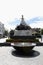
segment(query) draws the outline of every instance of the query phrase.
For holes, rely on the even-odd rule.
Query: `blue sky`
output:
[[[16,24],[17,26],[20,22],[19,21],[21,17],[22,13],[24,16],[25,20],[27,23],[28,24],[32,27],[38,27],[43,28],[43,0],[0,0],[0,22],[4,23],[5,28],[9,30],[12,29],[14,29]]]
[[[32,18],[24,21],[28,24],[26,25],[29,25],[33,28],[38,28],[36,27],[41,28],[43,28],[43,17],[36,17]],[[16,19],[15,20],[8,22],[8,25],[12,26],[13,28],[10,29],[15,29],[16,26],[20,24],[21,20],[19,19],[20,20]]]
[[[36,23],[40,21],[41,22],[43,22],[43,17],[37,17],[27,20],[24,21],[28,24],[28,25],[34,23]],[[10,25],[19,25],[21,21],[17,19],[14,20],[7,23]]]

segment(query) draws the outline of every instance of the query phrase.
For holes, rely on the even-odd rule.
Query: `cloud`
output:
[[[43,21],[38,21],[35,23],[30,24],[31,27],[34,28],[43,28]]]
[[[20,20],[16,19],[12,21],[9,21],[8,24],[10,25],[16,25],[20,24]]]
[[[25,21],[28,23],[26,24],[31,24],[34,28],[33,24],[36,24],[36,20],[37,22],[40,21],[42,21],[43,19],[41,20],[37,17],[36,17],[37,16],[43,16],[43,0],[0,0],[0,20],[3,24],[4,22],[5,28],[9,29],[8,30],[11,28],[15,28],[15,25],[19,24],[18,20],[17,22],[13,19],[15,18],[19,18],[19,20],[22,14],[24,15],[24,18],[29,19],[33,17],[35,17],[37,18],[35,18],[32,20]],[[37,24],[38,24],[39,23],[37,23]],[[40,24],[41,24],[41,23],[40,22]]]
[[[43,17],[39,17],[41,16],[37,17],[34,17],[28,20],[27,21],[28,25],[29,24],[35,23],[39,21],[43,21]]]
[[[5,22],[4,24],[5,28],[10,31],[11,29],[15,29],[16,26],[20,24],[20,20],[16,19],[13,20],[8,22]]]
[[[7,24],[4,26],[6,30],[10,31],[12,28],[14,30],[16,26],[17,25],[13,25]]]
[[[29,20],[30,24],[31,27],[34,28],[43,28],[43,17],[37,17],[33,18]]]
[[[24,21],[28,24],[26,25],[29,25],[33,28],[43,28],[43,17],[34,17],[36,18],[32,18],[28,20],[26,20]],[[7,22],[5,24],[5,28],[9,30],[11,29],[15,29],[16,26],[20,24],[21,21],[17,19],[13,19],[15,20]]]

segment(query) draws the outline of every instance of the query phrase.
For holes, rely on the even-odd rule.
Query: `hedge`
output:
[[[9,38],[11,39],[6,39],[6,42],[39,42],[39,40],[37,39],[31,39],[33,40],[29,39],[23,39],[25,40],[19,39],[13,39]]]

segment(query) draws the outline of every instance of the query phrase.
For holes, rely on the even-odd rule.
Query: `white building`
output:
[[[4,31],[5,31],[4,24],[0,22],[0,38],[3,37]]]

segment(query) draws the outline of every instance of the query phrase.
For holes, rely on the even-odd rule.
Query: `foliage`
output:
[[[8,36],[8,31],[6,30],[5,29],[4,36]]]
[[[21,39],[10,39],[12,38],[8,39],[7,38],[6,42],[39,42],[39,40],[37,39],[23,39],[25,40]]]
[[[41,31],[41,34],[43,34],[43,28]]]
[[[10,34],[10,39],[14,34],[14,30],[11,30],[9,34]]]

